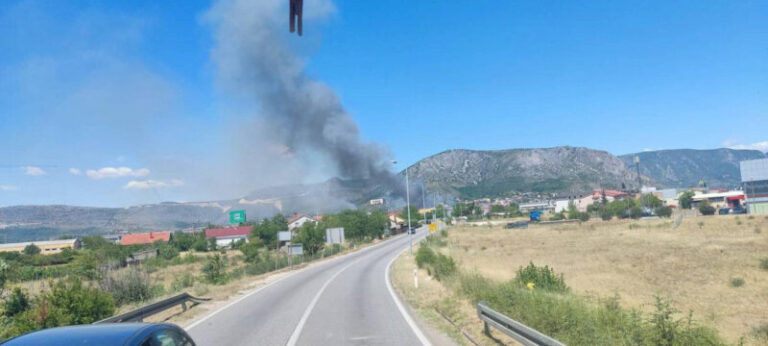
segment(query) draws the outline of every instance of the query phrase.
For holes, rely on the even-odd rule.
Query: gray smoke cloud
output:
[[[272,159],[269,165],[282,166],[281,160],[302,162],[306,168],[327,169],[330,174],[346,179],[374,179],[392,182],[388,151],[379,145],[361,141],[358,126],[342,105],[339,98],[329,86],[306,75],[304,62],[294,52],[290,44],[300,45],[312,42],[312,35],[306,35],[302,38],[288,35],[288,0],[220,0],[203,17],[213,28],[215,41],[212,56],[217,69],[217,79],[223,89],[247,106],[258,108],[254,125],[247,129],[252,132],[236,140],[236,145],[243,148],[249,158],[261,157],[263,151]],[[336,10],[329,0],[306,0],[305,5],[305,21],[311,23],[327,17]],[[288,169],[274,168],[300,180],[302,174],[296,174],[295,162]],[[256,141],[249,141],[247,137],[261,137]],[[305,32],[309,31],[311,26],[305,25]]]

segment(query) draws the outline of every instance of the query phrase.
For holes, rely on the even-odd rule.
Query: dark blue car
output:
[[[182,329],[172,324],[125,323],[118,324],[105,324],[85,325],[61,327],[36,331],[15,338],[2,343],[2,346],[32,345],[43,346],[75,345],[134,346],[196,346],[189,335]]]

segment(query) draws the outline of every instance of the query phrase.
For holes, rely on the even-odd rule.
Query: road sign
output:
[[[299,243],[295,243],[297,244],[291,244],[288,249],[290,255],[296,256],[299,255],[303,255],[303,244]]]
[[[331,244],[340,244],[344,242],[344,230],[343,226],[338,228],[330,228],[326,229],[326,243]]]
[[[436,231],[437,229],[437,225],[436,223],[433,223],[429,224],[429,230],[432,231]]]
[[[278,241],[290,241],[291,239],[291,232],[289,231],[280,231],[282,232],[278,232]]]
[[[246,222],[246,217],[245,210],[238,210],[234,211],[230,211],[229,214],[230,223],[242,223]]]

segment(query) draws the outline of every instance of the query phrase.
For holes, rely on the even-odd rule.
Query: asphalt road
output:
[[[186,328],[198,345],[408,345],[427,345],[429,342],[394,296],[387,278],[389,265],[409,244],[409,236],[405,234],[351,254],[307,267],[244,296],[241,300],[203,317]],[[428,232],[422,227],[413,237],[414,243]]]

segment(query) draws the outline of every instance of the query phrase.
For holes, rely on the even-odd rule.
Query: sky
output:
[[[402,1],[307,0],[306,11],[317,10],[316,1],[331,5],[321,17],[307,13],[303,37],[287,34],[280,37],[303,63],[306,75],[329,86],[358,125],[362,142],[379,144],[397,164],[393,171],[447,149],[494,149],[581,146],[622,154],[648,150],[687,148],[702,149],[722,147],[768,149],[768,2],[645,1],[641,2],[481,1],[422,2]],[[252,179],[235,162],[244,160],[237,152],[266,145],[247,127],[258,120],[258,111],[242,109],[217,75],[215,27],[207,14],[216,1],[117,1],[81,0],[63,1],[5,0],[0,6],[0,205],[61,204],[116,207],[165,201],[199,201],[241,197],[255,188],[290,182],[275,174]],[[321,162],[299,167],[300,182],[322,181],[335,173]],[[287,32],[287,0],[284,23]]]

